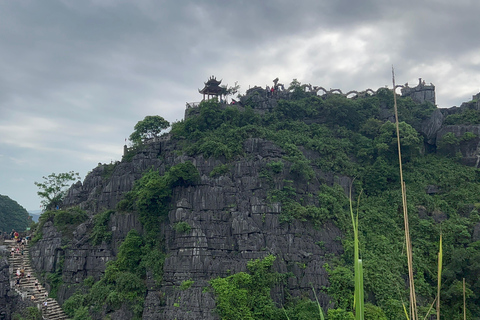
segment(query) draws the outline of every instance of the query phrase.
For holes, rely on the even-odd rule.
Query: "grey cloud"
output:
[[[201,100],[197,90],[210,75],[215,75],[231,85],[238,79],[243,92],[251,85],[265,85],[278,75],[285,85],[295,78],[303,82],[345,90],[375,89],[390,83],[391,64],[396,66],[398,82],[412,81],[419,77],[435,83],[442,92],[441,102],[444,107],[460,103],[457,96],[444,94],[443,84],[450,79],[460,79],[449,90],[469,91],[462,82],[476,77],[480,63],[463,55],[480,51],[475,33],[480,28],[477,16],[480,5],[472,1],[417,1],[387,2],[379,0],[298,1],[280,0],[251,1],[197,0],[176,1],[132,0],[52,1],[17,0],[0,2],[0,128],[11,125],[20,128],[27,126],[21,136],[40,138],[39,148],[15,146],[0,138],[1,157],[1,172],[0,193],[7,194],[28,208],[38,208],[33,182],[52,172],[79,171],[83,176],[98,163],[120,159],[123,141],[131,132],[136,122],[148,114],[160,114],[170,121],[183,118],[185,102]],[[45,118],[62,125],[60,130],[53,124],[48,135],[30,122],[31,118]],[[435,66],[442,66],[445,61],[462,71],[455,75],[455,70],[435,70]],[[338,34],[339,40],[317,43],[322,35]],[[7,160],[11,157],[27,161],[26,165]],[[17,180],[8,184],[16,176],[22,176],[24,183]]]

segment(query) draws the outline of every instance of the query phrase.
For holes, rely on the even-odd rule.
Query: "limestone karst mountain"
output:
[[[276,82],[274,90],[255,86],[233,103],[210,101],[187,104],[185,119],[173,125],[170,133],[133,148],[126,147],[122,161],[98,165],[84,180],[71,187],[61,210],[44,213],[39,221],[30,250],[32,267],[38,274],[45,273],[46,288],[70,316],[88,314],[94,319],[106,317],[113,319],[220,319],[233,310],[241,319],[243,311],[254,319],[270,318],[313,319],[318,316],[311,287],[318,295],[320,304],[328,313],[350,312],[352,308],[352,244],[347,195],[353,182],[353,196],[360,195],[359,218],[368,310],[383,319],[397,319],[403,315],[405,260],[402,249],[403,242],[398,174],[392,110],[392,92],[386,88],[346,93],[292,82],[288,90]],[[469,288],[468,313],[478,318],[480,255],[478,251],[480,187],[478,171],[480,122],[464,123],[463,113],[480,113],[476,99],[458,108],[439,110],[431,103],[433,87],[422,83],[414,90],[406,90],[399,103],[406,181],[412,218],[411,224],[421,306],[430,306],[436,291],[435,258],[440,230],[443,234],[445,270],[443,304],[446,315],[452,315],[459,306],[458,281],[465,277]],[[224,279],[224,293],[212,287],[212,279]],[[270,268],[265,257],[275,257]],[[256,286],[246,284],[257,278]]]

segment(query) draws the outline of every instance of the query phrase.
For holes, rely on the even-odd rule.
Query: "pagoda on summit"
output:
[[[208,80],[207,82],[204,82],[205,86],[202,90],[198,89],[199,93],[203,94],[203,99],[204,101],[206,96],[208,100],[212,98],[212,97],[216,97],[220,96],[220,98],[227,93],[227,89],[225,87],[221,87],[220,85],[222,81],[222,80],[219,81],[212,75]]]

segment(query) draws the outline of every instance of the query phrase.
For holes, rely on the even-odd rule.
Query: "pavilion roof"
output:
[[[204,83],[205,85],[203,89],[198,89],[199,93],[203,94],[212,95],[221,95],[226,93],[226,89],[227,88],[218,86],[221,84],[222,80],[218,81],[214,76],[211,76],[206,83],[205,81]]]
[[[210,86],[219,86],[221,84],[222,80],[219,81],[212,75],[208,80],[207,82],[204,82],[205,85]]]

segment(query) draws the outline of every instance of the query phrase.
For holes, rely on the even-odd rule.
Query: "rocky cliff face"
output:
[[[81,207],[94,214],[104,209],[113,209],[125,192],[130,190],[143,171],[153,166],[164,173],[166,167],[188,160],[196,166],[201,176],[201,181],[192,187],[175,187],[168,221],[160,226],[165,236],[165,249],[167,256],[164,266],[163,282],[159,285],[150,280],[145,302],[144,319],[216,319],[214,298],[211,292],[203,292],[210,279],[246,270],[246,265],[249,260],[272,254],[278,257],[274,266],[277,272],[291,272],[294,276],[289,279],[288,287],[292,296],[311,291],[311,285],[318,289],[328,284],[326,271],[322,268],[327,253],[337,255],[342,253],[340,230],[331,222],[315,229],[309,222],[280,223],[281,204],[267,201],[269,190],[273,187],[281,189],[286,180],[294,180],[295,188],[306,195],[317,191],[322,182],[332,186],[335,181],[347,189],[350,183],[350,178],[327,174],[317,170],[317,181],[308,183],[290,176],[288,165],[270,181],[262,177],[261,173],[270,161],[279,161],[284,155],[283,151],[271,142],[260,139],[248,139],[244,144],[245,156],[229,163],[230,169],[226,174],[215,177],[208,176],[213,168],[225,162],[212,158],[177,156],[175,141],[165,141],[150,145],[135,156],[131,162],[117,163],[111,177],[105,177],[106,165],[100,165],[89,174],[83,184],[78,183],[71,188],[64,205]],[[46,223],[43,229],[43,237],[31,250],[34,268],[52,273],[63,259],[63,283],[58,292],[59,302],[63,301],[73,293],[75,286],[89,276],[99,279],[105,267],[105,263],[115,257],[119,245],[130,229],[143,231],[136,214],[113,214],[108,224],[113,236],[112,243],[93,246],[88,239],[92,221],[81,224],[74,233],[73,240],[68,243],[62,242],[62,236],[51,223]],[[192,230],[178,233],[173,227],[177,222],[187,222]],[[182,291],[178,288],[185,279],[194,281],[190,288]],[[279,287],[273,294],[277,300],[284,299]],[[320,298],[323,305],[328,304],[329,298],[323,294]]]
[[[80,284],[88,277],[92,277],[97,280],[103,275],[105,269],[106,263],[110,260],[114,259],[118,251],[118,247],[131,229],[136,229],[141,233],[142,227],[135,215],[132,214],[112,215],[109,225],[109,229],[112,230],[112,240],[110,244],[103,243],[95,246],[91,244],[90,235],[92,224],[91,220],[78,226],[73,235],[73,239],[66,239],[64,235],[56,229],[52,222],[46,222],[43,228],[43,235],[41,240],[40,240],[30,248],[30,252],[32,260],[32,267],[39,272],[48,272],[52,273],[61,268],[63,283],[58,289],[57,299],[61,303],[74,293],[76,289],[76,285]],[[49,285],[45,284],[48,292],[52,289]]]
[[[13,305],[12,301],[13,299],[10,294],[9,266],[6,256],[8,254],[5,249],[4,254],[0,253],[0,319],[10,319],[12,312],[12,305]],[[0,249],[2,251],[3,251],[1,247]]]
[[[473,109],[480,110],[480,102],[476,101],[473,101],[469,103],[463,103],[461,107],[454,107],[447,109],[436,109],[429,118],[424,121],[419,131],[424,135],[427,145],[437,147],[445,135],[449,133],[453,134],[455,138],[459,139],[458,143],[450,145],[446,150],[438,150],[441,152],[447,152],[453,155],[457,154],[461,154],[461,161],[464,165],[476,167],[478,168],[480,164],[480,125],[445,125],[444,122],[446,116],[451,115],[465,111],[467,109]],[[473,134],[469,139],[464,139],[466,133]]]
[[[10,320],[15,313],[19,313],[27,307],[30,306],[29,301],[24,302],[13,290],[10,285],[10,277],[9,279],[10,272],[14,272],[10,268],[8,257],[10,253],[5,245],[0,245],[0,320]]]
[[[341,233],[331,222],[316,230],[310,223],[296,221],[289,224],[280,224],[279,219],[281,208],[279,203],[267,203],[268,183],[259,178],[260,172],[270,160],[278,160],[283,156],[282,151],[270,142],[259,139],[249,139],[245,144],[246,157],[242,160],[234,163],[230,173],[213,179],[206,175],[220,161],[211,159],[196,158],[194,163],[203,175],[199,186],[177,190],[174,201],[174,207],[169,216],[170,225],[183,221],[187,222],[193,229],[188,233],[179,233],[169,228],[165,229],[167,251],[169,255],[165,262],[164,271],[164,285],[160,290],[167,298],[164,306],[155,308],[145,314],[146,319],[154,319],[157,312],[163,313],[165,319],[169,318],[196,319],[214,319],[212,312],[214,301],[210,293],[201,293],[209,279],[246,270],[246,264],[250,259],[262,258],[269,254],[277,256],[275,269],[280,272],[292,272],[295,276],[289,279],[291,294],[297,296],[302,292],[308,292],[312,284],[316,289],[328,284],[326,271],[321,267],[325,261],[324,255],[328,252],[337,255],[342,251],[339,240]],[[189,279],[195,281],[192,287],[185,293],[174,288]],[[304,193],[315,192],[318,185],[304,183],[300,188]],[[285,173],[275,178],[274,184],[283,184],[283,180],[290,177]],[[333,184],[334,177],[324,176],[327,183]],[[322,303],[326,305],[328,298],[322,295]],[[148,301],[155,300],[155,295],[150,294]],[[180,302],[180,308],[171,306],[176,302]],[[341,182],[348,184],[349,180],[345,178]],[[281,292],[275,292],[274,295],[281,296]],[[317,245],[321,240],[323,247]],[[189,310],[191,314],[186,318]]]

